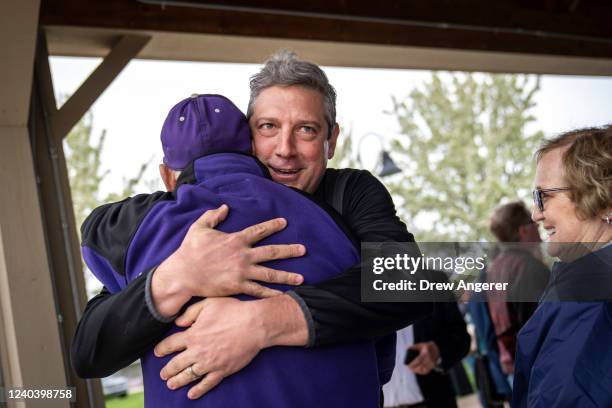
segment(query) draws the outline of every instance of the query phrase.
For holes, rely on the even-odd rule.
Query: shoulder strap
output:
[[[343,202],[344,194],[347,182],[350,175],[350,171],[341,171],[341,170],[336,173],[336,178],[328,177],[326,181],[327,183],[326,188],[327,192],[326,196],[331,198],[330,204],[341,216],[343,213]]]

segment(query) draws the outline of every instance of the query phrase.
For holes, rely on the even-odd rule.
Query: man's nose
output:
[[[295,151],[295,142],[291,131],[287,130],[282,130],[277,140],[277,144],[275,152],[277,156],[285,158],[294,156],[296,152]]]

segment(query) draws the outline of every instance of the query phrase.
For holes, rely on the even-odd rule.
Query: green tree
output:
[[[84,220],[91,212],[95,208],[104,203],[120,200],[134,194],[136,188],[142,181],[143,176],[152,160],[142,164],[135,176],[123,179],[123,185],[120,191],[114,192],[102,197],[99,191],[100,183],[110,174],[110,170],[103,170],[101,158],[105,145],[106,137],[106,131],[102,131],[98,139],[94,138],[92,130],[93,116],[89,111],[74,127],[65,139],[64,146],[76,223],[78,230]]]
[[[488,223],[491,210],[502,201],[527,198],[534,171],[532,156],[543,135],[542,131],[528,132],[528,125],[536,119],[529,112],[535,105],[534,96],[539,89],[539,77],[515,75],[461,74],[433,74],[431,80],[416,88],[402,101],[393,98],[393,112],[399,121],[401,133],[393,142],[394,157],[405,172],[395,177],[388,183],[401,216],[407,221],[428,224],[428,228],[415,229],[415,235],[419,241],[476,241],[489,238]]]

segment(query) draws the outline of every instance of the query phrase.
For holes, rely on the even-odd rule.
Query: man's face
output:
[[[296,85],[287,87],[275,86],[266,89],[259,94],[254,103],[253,112],[249,122],[253,136],[253,152],[265,164],[274,181],[311,193],[315,191],[325,171],[328,159],[333,157],[339,126],[334,127],[331,137],[328,138],[328,126],[325,118],[324,99],[319,91]]]

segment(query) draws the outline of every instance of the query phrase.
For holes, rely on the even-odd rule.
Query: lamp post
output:
[[[396,164],[392,159],[388,151],[384,149],[383,137],[379,134],[370,132],[371,133],[367,133],[360,137],[358,145],[357,158],[358,163],[363,167],[364,165],[362,160],[361,151],[362,142],[367,138],[371,136],[375,136],[380,143],[381,149],[376,162],[376,167],[380,166],[380,170],[378,173],[378,177],[384,177],[396,174],[402,171]]]

